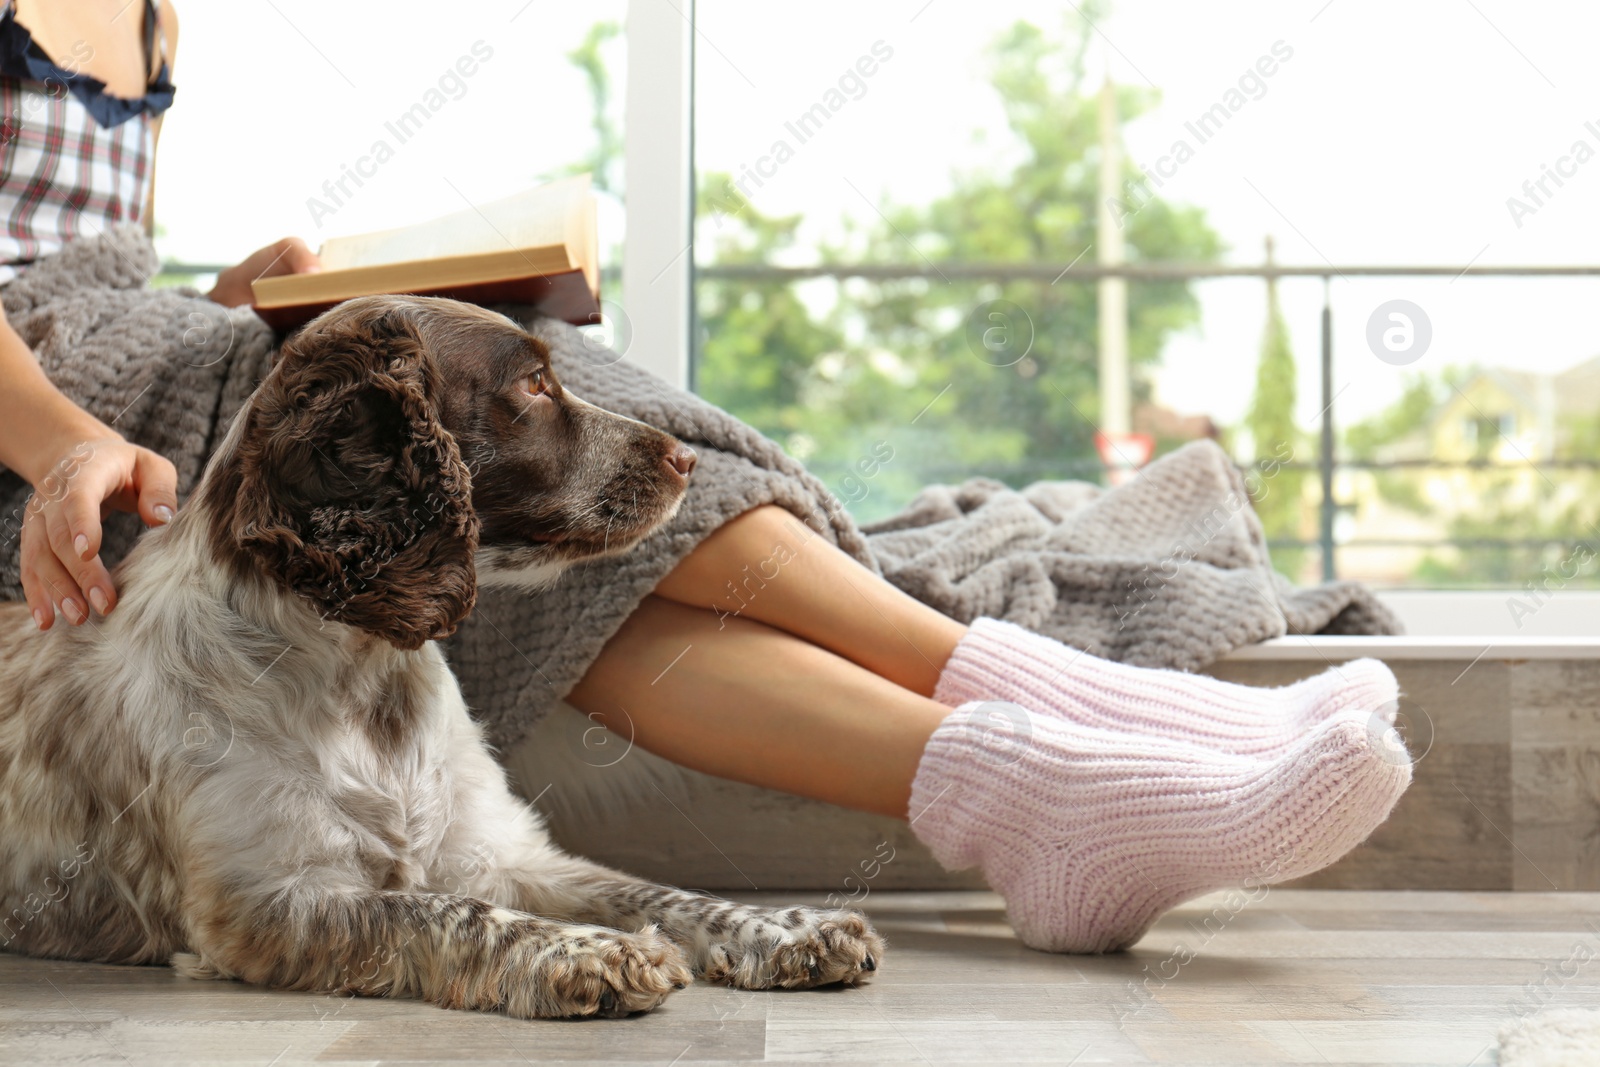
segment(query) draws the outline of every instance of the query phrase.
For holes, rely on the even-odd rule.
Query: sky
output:
[[[624,0],[569,5],[542,0],[483,0],[454,4],[392,0],[375,19],[373,6],[344,0],[176,0],[182,29],[173,77],[179,92],[160,139],[156,210],[164,253],[194,262],[232,262],[285,235],[301,235],[314,247],[330,236],[404,225],[515,192],[582,156],[590,148],[589,105],[581,78],[564,57],[595,21],[623,18]],[[323,188],[360,162],[380,139],[390,143],[393,156],[364,166],[372,174],[334,200]],[[403,142],[387,127],[434,91],[445,102]]]
[[[1600,9],[1569,0],[1531,5],[1499,0],[1123,1],[1096,28],[1091,63],[1122,83],[1158,88],[1162,104],[1124,129],[1128,157],[1150,167],[1273,48],[1291,53],[1160,191],[1166,198],[1203,207],[1236,264],[1259,263],[1264,236],[1273,235],[1282,264],[1585,264],[1600,261],[1600,68],[1589,53],[1600,36]],[[489,0],[452,6],[393,0],[376,20],[364,4],[278,0],[183,4],[177,100],[163,135],[156,206],[166,254],[193,261],[231,261],[289,232],[316,244],[328,236],[402,224],[514,191],[582,155],[590,145],[584,85],[564,58],[594,20],[624,17],[624,0],[574,5],[545,0]],[[982,65],[983,47],[1018,17],[1050,27],[1081,18],[1073,4],[1043,0],[812,0],[804,5],[698,0],[696,151],[700,168],[735,170],[754,161],[863,57],[889,51],[837,115],[756,191],[755,204],[768,213],[803,212],[811,241],[839,233],[842,219],[872,222],[875,202],[923,202],[947,190],[953,171],[1006,165],[1003,117]],[[1600,353],[1592,309],[1600,280],[1353,279],[1334,281],[1335,384],[1341,421],[1372,413],[1397,395],[1406,372],[1472,363],[1554,371]],[[1264,316],[1264,286],[1254,279],[1200,284],[1203,325],[1170,341],[1155,382],[1158,397],[1175,408],[1234,423],[1247,407]],[[1365,341],[1373,310],[1395,298],[1413,301],[1430,320],[1432,344],[1410,368],[1379,361]],[[1286,281],[1281,296],[1302,370],[1298,415],[1309,425],[1316,415],[1320,281]],[[436,88],[448,96],[430,122],[337,203],[324,190],[387,134],[384,126]],[[1550,167],[1568,172],[1534,203],[1522,190]],[[492,52],[465,77],[451,72],[475,47]],[[602,218],[607,240],[621,227],[615,210]]]

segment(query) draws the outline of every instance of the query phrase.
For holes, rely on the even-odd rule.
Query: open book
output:
[[[497,201],[407,227],[326,240],[320,251],[323,268],[320,272],[258,279],[252,283],[255,311],[275,329],[290,330],[343,300],[359,296],[390,293],[447,296],[478,304],[519,303],[532,305],[549,315],[576,324],[598,322],[598,245],[594,200],[587,175],[564,179]]]

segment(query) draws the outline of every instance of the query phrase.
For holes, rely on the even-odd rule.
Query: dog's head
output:
[[[660,430],[587,404],[561,388],[542,342],[505,317],[452,300],[373,296],[346,302],[317,318],[285,343],[274,367],[239,416],[217,470],[207,478],[216,549],[314,604],[321,614],[410,649],[450,633],[473,606],[478,582],[539,586],[574,562],[627,550],[671,516],[681,500],[695,454]]]

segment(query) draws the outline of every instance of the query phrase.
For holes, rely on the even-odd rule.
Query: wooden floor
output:
[[[1029,952],[1011,937],[992,894],[874,892],[864,903],[892,947],[874,982],[860,989],[755,994],[696,984],[650,1015],[615,1021],[533,1023],[442,1010],[416,1003],[266,992],[237,984],[187,981],[162,968],[124,968],[0,957],[0,1064],[104,1064],[520,1064],[541,1062],[670,1065],[754,1063],[1003,1064],[1493,1064],[1496,1032],[1540,1007],[1600,1005],[1600,894],[1272,890],[1256,901],[1219,894],[1171,913],[1133,952],[1111,957],[1058,957]]]

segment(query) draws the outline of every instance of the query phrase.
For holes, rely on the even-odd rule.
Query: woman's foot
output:
[[[1185,672],[1134,667],[1101,659],[1010,623],[986,618],[975,621],[946,664],[933,697],[951,708],[973,701],[1010,701],[1037,712],[1083,725],[1189,742],[1227,753],[1274,758],[1292,750],[1315,726],[1334,714],[1361,713],[1375,737],[1383,735],[1396,716],[1399,684],[1384,663],[1363,658],[1338,665],[1319,675],[1283,688],[1253,688]]]
[[[1271,884],[1315,872],[1346,854],[1385,820],[1412,778],[1402,745],[1370,737],[1366,716],[1352,709],[1312,726],[1301,741],[1271,759],[1224,754],[1190,744],[1099,729],[1015,709],[1013,742],[998,754],[987,731],[983,705],[961,706],[932,734],[915,779],[909,811],[914,831],[951,870],[978,867],[1007,904],[1008,918],[1025,944],[1047,951],[1106,953],[1136,942],[1161,914],[1185,900],[1222,888]]]

